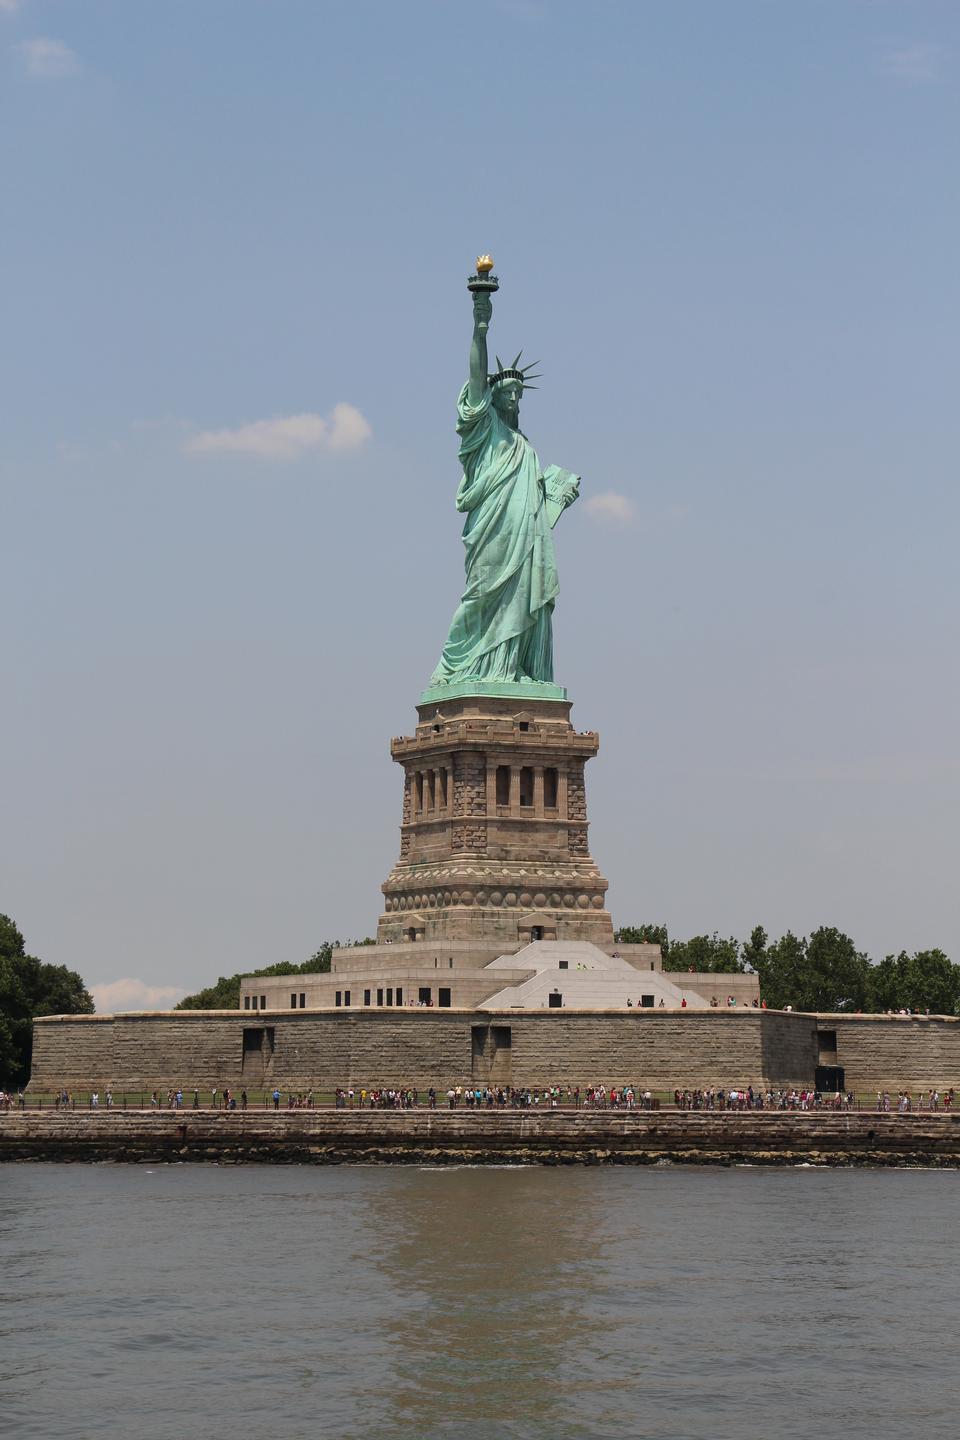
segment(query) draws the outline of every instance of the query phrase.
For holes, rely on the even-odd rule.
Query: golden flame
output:
[[[490,272],[493,268],[494,263],[492,258],[489,254],[485,254],[478,257],[476,261],[476,269],[478,274],[484,275]]]

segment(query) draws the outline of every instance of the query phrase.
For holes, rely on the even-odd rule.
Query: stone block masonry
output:
[[[590,940],[599,944],[612,943],[613,929],[605,898],[607,883],[590,854],[584,766],[598,751],[598,735],[573,729],[568,700],[461,695],[420,705],[415,736],[394,738],[390,753],[404,771],[400,856],[383,886],[384,907],[378,922],[378,940],[382,943],[415,942],[443,945],[452,939],[492,941],[504,951],[533,939]]]
[[[960,1162],[960,1117],[949,1115],[875,1115],[861,1113],[606,1111],[422,1110],[403,1111],[136,1111],[56,1112],[52,1110],[0,1113],[0,1160],[267,1163],[417,1163],[652,1164],[665,1161],[699,1164],[775,1164],[957,1166]]]
[[[811,1086],[818,1062],[843,1065],[848,1089],[960,1088],[960,1020],[938,1018],[820,1016],[756,1010],[514,1011],[369,1009],[242,1012],[176,1012],[42,1018],[35,1023],[32,1090],[113,1088],[116,1093],[174,1087],[331,1089],[339,1085],[442,1087],[470,1082],[520,1086],[631,1083],[655,1090],[717,1086]]]

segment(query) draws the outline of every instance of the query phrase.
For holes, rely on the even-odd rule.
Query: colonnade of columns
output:
[[[536,817],[564,817],[567,809],[567,773],[555,767],[538,765],[499,764],[492,758],[486,763],[487,813],[515,816],[532,815]]]
[[[486,763],[486,811],[487,815],[533,816],[566,818],[568,806],[568,775],[564,769],[552,766],[500,763],[492,756]],[[451,767],[442,766],[408,771],[407,782],[410,787],[409,815],[411,820],[432,816],[453,816],[453,787]]]

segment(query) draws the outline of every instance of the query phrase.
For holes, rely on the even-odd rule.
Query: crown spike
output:
[[[517,355],[509,368],[513,369],[517,369],[519,361],[522,355],[522,348],[517,354]]]

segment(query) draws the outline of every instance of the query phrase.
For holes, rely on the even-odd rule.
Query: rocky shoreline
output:
[[[119,1163],[533,1165],[649,1165],[654,1164],[876,1166],[960,1167],[960,1115],[852,1112],[528,1111],[413,1110],[409,1111],[329,1110],[264,1112],[180,1111],[12,1111],[0,1115],[0,1161],[114,1162]]]

